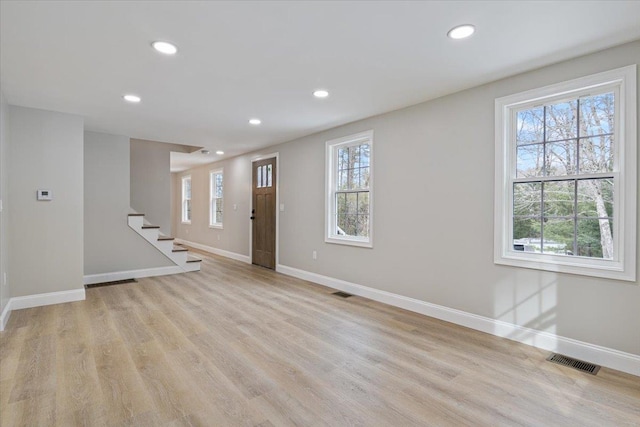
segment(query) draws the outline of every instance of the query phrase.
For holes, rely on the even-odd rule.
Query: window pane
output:
[[[542,187],[541,183],[516,183],[514,186],[514,216],[540,216],[541,206]]]
[[[348,193],[346,194],[347,198],[346,199],[347,213],[352,214],[356,214],[357,212],[357,199],[358,193]]]
[[[184,198],[186,199],[190,199],[191,197],[191,181],[190,179],[186,179],[182,182],[184,182]]]
[[[543,164],[544,148],[543,144],[533,144],[535,145],[521,146],[517,147],[517,158],[516,163],[517,173],[517,177],[535,177],[543,175]]]
[[[186,200],[185,202],[186,208],[185,210],[186,214],[185,219],[188,221],[190,221],[191,217],[191,200]]]
[[[349,190],[350,189],[359,189],[360,187],[360,168],[356,168],[351,170],[351,181]]]
[[[351,146],[353,147],[349,147],[351,157],[349,167],[352,168],[358,168],[360,164],[360,146]]]
[[[597,135],[613,133],[615,128],[614,124],[615,116],[614,112],[615,108],[614,97],[614,92],[603,94],[588,97],[580,98],[580,125],[581,135]]]
[[[345,235],[350,236],[355,236],[356,234],[357,215],[347,214],[342,215],[337,216],[338,221],[337,221],[339,229],[337,234],[341,234],[340,229]]]
[[[215,209],[216,207],[216,223],[222,223],[223,221],[223,200],[221,199],[216,199],[215,204],[216,204]]]
[[[542,218],[514,218],[513,227],[514,250],[530,252],[540,252],[541,219]]]
[[[363,167],[368,167],[370,164],[370,145],[368,144],[362,144],[360,147],[360,166]]]
[[[531,109],[517,112],[517,119],[516,138],[517,144],[521,144],[537,142],[543,142],[544,123],[543,116],[544,108],[541,107]]]
[[[339,148],[337,158],[338,158],[337,169],[340,170],[348,168],[348,148]]]
[[[336,213],[339,215],[343,215],[347,213],[346,193],[340,193],[336,195]]]
[[[613,257],[613,224],[611,220],[607,219],[578,219],[578,233],[577,237],[578,247],[578,255],[590,257],[612,259]]]
[[[365,189],[369,188],[370,178],[370,168],[368,167],[362,167],[360,170],[360,188]]]
[[[574,219],[555,219],[545,218],[543,222],[543,247],[542,252],[547,253],[565,255],[573,255],[574,225]]]
[[[263,186],[262,173],[262,166],[259,166],[257,169],[256,173],[257,177],[257,188],[261,188]]]
[[[546,141],[552,141],[577,138],[577,100],[559,103],[551,105],[545,107],[546,130]]]
[[[343,170],[338,172],[338,189],[340,190],[344,190],[348,189],[348,170]]]
[[[358,214],[361,215],[368,215],[369,213],[369,193],[367,192],[362,192],[358,194]]]
[[[577,182],[578,206],[578,216],[601,217],[613,217],[613,179],[604,178],[606,179],[598,179],[580,180]]]
[[[261,167],[262,171],[262,186],[265,187],[267,186],[267,170],[266,165],[265,165]]]
[[[272,187],[272,164],[268,164],[267,167],[267,175],[266,186],[268,187]]]
[[[572,181],[565,181],[545,182],[543,185],[544,211],[544,216],[574,216],[575,186],[575,181],[571,180]]]
[[[357,219],[356,230],[357,236],[366,237],[368,237],[369,233],[369,216],[367,215],[357,215]]]
[[[575,174],[577,171],[577,158],[576,141],[573,140],[554,143],[548,143],[546,146],[546,172],[547,176],[559,176],[571,174]]]
[[[609,172],[613,170],[613,135],[585,139],[581,139],[579,145],[579,163],[580,173],[590,173]]]

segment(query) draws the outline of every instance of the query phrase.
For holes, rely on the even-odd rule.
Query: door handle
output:
[[[251,216],[250,219],[253,220],[255,219],[255,216]]]

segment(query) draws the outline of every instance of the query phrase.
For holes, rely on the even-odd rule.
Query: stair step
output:
[[[128,214],[128,216],[145,216],[145,214],[141,213],[132,213]]]
[[[189,250],[185,248],[175,248],[175,246],[172,250],[172,252],[185,252]]]
[[[173,239],[175,238],[171,237],[162,236],[157,238],[158,241],[170,241],[175,240]]]
[[[143,224],[142,229],[159,229],[160,227],[161,226],[149,225],[144,225]]]
[[[189,263],[201,262],[202,260],[203,259],[199,259],[194,257],[189,256],[189,257],[186,262]]]

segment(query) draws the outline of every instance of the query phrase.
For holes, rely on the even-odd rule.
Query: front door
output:
[[[272,158],[253,162],[252,195],[252,263],[258,265],[275,270],[275,261],[276,211],[276,157]]]

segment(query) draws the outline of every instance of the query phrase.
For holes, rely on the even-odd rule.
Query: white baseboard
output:
[[[480,331],[519,342],[549,351],[555,352],[631,374],[640,376],[640,356],[580,341],[486,317],[430,303],[353,283],[279,264],[275,269],[280,273],[327,286],[339,290],[397,307]]]
[[[135,278],[141,278],[175,274],[184,273],[184,270],[178,266],[165,266],[167,267],[162,267],[143,269],[125,271],[85,275],[84,278],[84,284],[87,285],[117,281]]]
[[[85,300],[85,288],[56,292],[38,294],[11,298],[7,303],[2,313],[0,320],[0,330],[4,330],[12,311],[15,310],[43,306]]]
[[[251,264],[251,258],[248,256],[216,248],[198,243],[176,238],[175,241],[177,243],[183,244],[197,249],[228,258],[240,261],[246,263]]]

